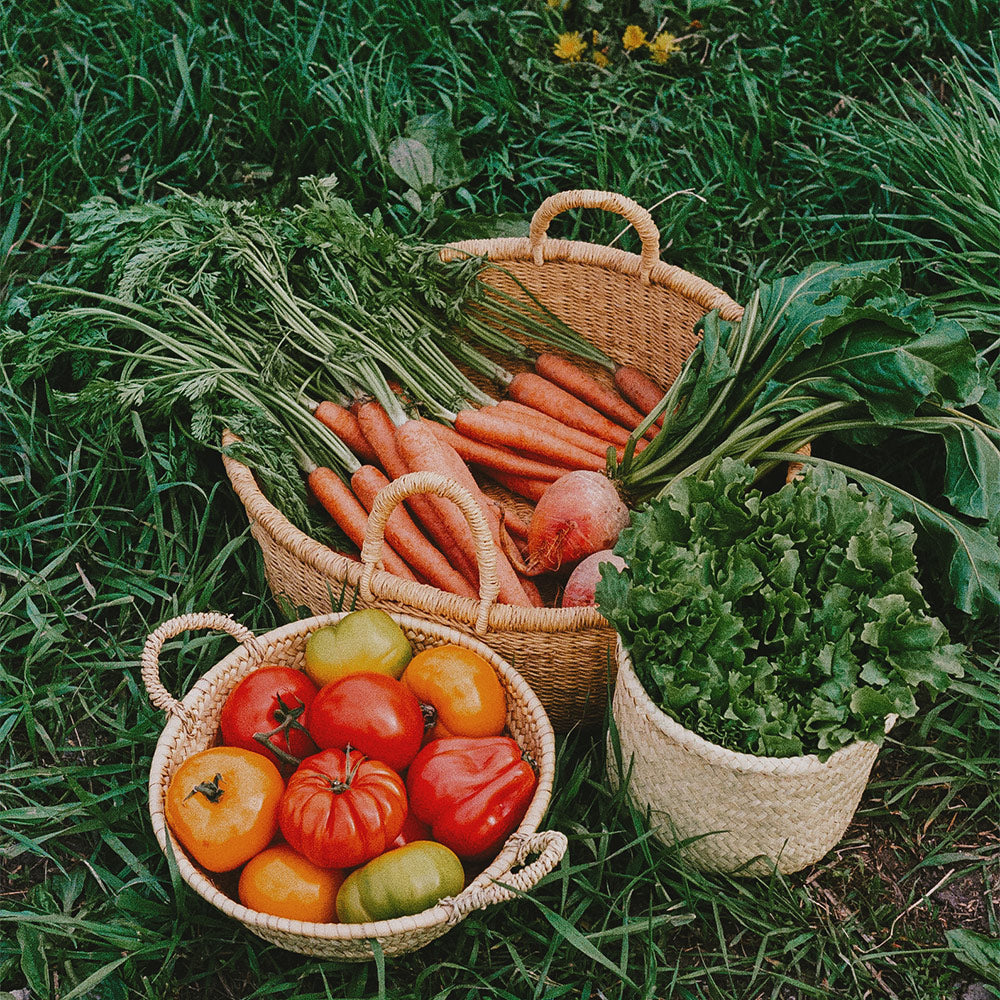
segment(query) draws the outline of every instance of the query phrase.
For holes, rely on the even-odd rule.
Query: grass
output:
[[[618,189],[650,207],[663,234],[663,256],[742,296],[754,281],[826,256],[902,255],[909,285],[966,320],[992,358],[998,303],[995,226],[998,150],[995,4],[983,2],[668,4],[595,3],[559,13],[540,3],[258,1],[251,5],[73,0],[53,6],[34,1],[0,11],[0,320],[21,328],[31,315],[28,281],[60,258],[65,214],[86,197],[159,198],[169,187],[288,202],[298,175],[334,173],[355,205],[386,210],[399,230],[441,239],[525,229],[530,213],[545,195],[572,186]],[[847,837],[823,863],[795,876],[742,879],[689,870],[606,781],[601,734],[583,730],[560,737],[558,781],[548,821],[572,840],[564,866],[526,899],[471,916],[441,940],[410,957],[352,966],[302,958],[261,943],[175,883],[150,831],[144,782],[163,717],[147,703],[137,666],[144,635],[171,615],[221,608],[260,632],[279,624],[256,545],[215,458],[193,451],[179,431],[143,415],[121,433],[98,419],[85,428],[59,422],[58,397],[71,372],[14,393],[0,380],[0,750],[0,989],[38,997],[561,998],[1000,997],[997,980],[960,932],[998,937],[997,753],[1000,689],[995,623],[951,622],[973,646],[973,667],[965,681],[890,740]],[[678,35],[697,17],[703,26],[671,63],[557,64],[550,53],[556,32],[662,21]],[[428,114],[454,169],[415,205],[389,162],[390,143]],[[168,646],[167,687],[183,692],[231,646],[231,640],[200,634]],[[553,233],[609,242],[620,234],[620,219],[575,213],[554,223]]]

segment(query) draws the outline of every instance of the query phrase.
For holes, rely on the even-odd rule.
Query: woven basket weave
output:
[[[619,362],[635,365],[663,383],[672,381],[697,341],[693,331],[696,321],[716,307],[724,319],[738,319],[742,308],[717,287],[659,259],[659,233],[649,213],[632,200],[617,194],[579,189],[547,198],[533,216],[528,237],[460,242],[442,249],[441,258],[448,261],[471,255],[484,256],[504,267],[490,269],[489,280],[494,287],[523,298],[517,282],[579,333]],[[488,610],[488,642],[522,671],[546,708],[557,731],[602,720],[614,668],[614,632],[595,608],[543,609],[493,605]],[[262,548],[269,585],[276,596],[315,613],[329,611],[344,590],[359,587],[362,568],[296,529],[261,493],[249,468],[230,458],[224,458],[227,474],[247,511],[254,537]],[[369,591],[358,604],[415,614],[451,628],[473,633],[483,604],[446,594],[436,588],[406,582],[380,571],[371,575]],[[641,255],[590,243],[547,238],[547,229],[555,215],[576,207],[603,209],[623,216],[636,228],[642,243]],[[591,369],[595,377],[611,385],[606,371]]]
[[[243,677],[267,663],[302,668],[306,639],[316,629],[343,619],[341,612],[300,621],[258,636],[226,615],[210,613],[186,615],[166,622],[148,637],[142,656],[142,676],[152,703],[169,715],[167,723],[157,743],[150,768],[149,805],[154,832],[163,852],[173,852],[182,879],[207,901],[263,939],[294,952],[344,961],[365,961],[374,957],[372,941],[376,939],[385,955],[414,951],[442,935],[472,911],[506,901],[528,890],[559,863],[568,841],[559,831],[537,831],[550,799],[555,767],[554,733],[541,703],[518,673],[490,648],[464,634],[406,615],[393,616],[416,650],[452,642],[477,651],[493,665],[505,689],[508,704],[507,727],[511,735],[539,766],[538,786],[521,823],[495,859],[462,892],[416,915],[363,924],[310,923],[258,913],[235,901],[235,878],[211,873],[196,865],[168,830],[164,814],[164,798],[170,779],[185,758],[217,744],[221,710],[229,694]],[[205,674],[180,702],[173,697],[159,679],[159,655],[165,641],[188,629],[224,629],[242,644]]]
[[[761,874],[776,868],[781,873],[793,873],[821,859],[842,837],[857,808],[879,749],[876,744],[859,740],[833,753],[824,763],[813,754],[786,758],[761,757],[731,751],[709,742],[677,723],[654,704],[635,673],[629,654],[618,641],[616,651],[618,670],[611,710],[618,733],[629,796],[641,811],[649,810],[652,829],[664,843],[677,844],[686,862],[703,870]],[[619,770],[609,735],[607,773],[612,786],[618,786]],[[890,715],[887,732],[896,719]]]

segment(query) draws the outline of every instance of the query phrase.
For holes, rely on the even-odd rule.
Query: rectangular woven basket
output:
[[[717,308],[724,319],[737,320],[743,309],[719,288],[659,259],[659,234],[649,213],[632,200],[614,193],[578,189],[551,196],[535,211],[528,237],[458,242],[441,249],[443,261],[479,255],[503,267],[490,269],[490,283],[502,291],[524,298],[522,288],[618,363],[635,365],[662,384],[670,384],[697,342],[693,327],[706,312]],[[493,603],[485,612],[488,642],[523,674],[544,705],[557,731],[602,721],[615,669],[615,633],[595,608],[523,608]],[[277,597],[318,614],[329,611],[342,593],[358,593],[363,566],[338,554],[298,530],[264,498],[248,468],[229,457],[223,459],[231,483],[246,508],[254,537],[262,548],[269,585]],[[426,585],[409,583],[379,570],[371,576],[370,588],[358,605],[417,615],[472,635],[484,613],[481,602],[451,595]],[[546,231],[556,214],[579,207],[602,209],[621,215],[636,228],[642,243],[641,255],[592,243],[549,239]],[[591,374],[611,385],[609,374],[594,367]],[[497,488],[488,488],[493,496],[504,495]]]

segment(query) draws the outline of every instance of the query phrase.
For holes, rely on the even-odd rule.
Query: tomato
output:
[[[417,840],[432,840],[432,835],[430,827],[416,818],[413,813],[408,811],[407,815],[400,833],[391,844],[389,848],[397,848]]]
[[[316,685],[299,670],[282,666],[266,666],[246,676],[229,695],[223,707],[220,723],[223,741],[226,745],[239,747],[261,753],[279,765],[297,766],[301,759],[317,749],[301,718],[318,691]]]
[[[266,849],[249,860],[241,872],[238,888],[239,900],[247,907],[259,912],[301,921],[324,923],[336,920],[336,897],[346,874],[340,870],[320,868],[284,843]]]
[[[309,708],[306,724],[318,746],[324,749],[334,748],[343,750],[350,746],[398,771],[405,769],[420,748],[424,731],[423,715],[417,698],[400,682],[383,674],[358,673],[352,674],[322,688]]]
[[[173,776],[167,790],[165,805],[166,820],[175,836],[201,866],[213,872],[232,871],[269,845],[278,828],[278,809],[284,790],[284,783],[276,766],[262,754],[236,747],[215,747],[195,754],[183,762]]]
[[[460,859],[444,845],[430,841],[417,841],[383,854],[347,876],[337,896],[337,915],[341,922],[360,923],[416,914],[436,904],[440,899],[460,893],[464,886],[464,872]]]
[[[348,754],[338,749],[329,749],[305,759],[290,778],[279,808],[280,829],[288,844],[321,868],[347,868],[362,864],[385,851],[401,831],[408,809],[405,788],[401,778],[383,762],[367,759],[363,753],[353,750]]]
[[[425,649],[415,655],[403,673],[401,680],[425,707],[425,721],[430,739],[446,736],[493,736],[502,733],[506,720],[506,698],[503,686],[491,664],[476,652],[454,643]]]
[[[478,858],[495,853],[524,817],[537,785],[537,777],[533,761],[525,758],[518,744],[510,737],[481,738],[449,737],[432,741],[423,748],[409,768],[407,782],[410,809],[418,819],[431,825],[434,839],[449,847],[462,858]]]
[[[383,673],[395,679],[399,678],[412,657],[412,647],[399,625],[385,612],[377,609],[365,609],[349,613],[337,624],[320,627],[308,637],[305,652],[305,671],[320,687],[352,673],[361,672]]]

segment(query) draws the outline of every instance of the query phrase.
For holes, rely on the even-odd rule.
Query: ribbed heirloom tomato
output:
[[[502,733],[506,720],[506,695],[496,672],[489,662],[473,650],[454,644],[426,648],[415,655],[401,677],[401,682],[410,689],[423,706],[430,740],[445,736],[493,736]]]
[[[172,777],[166,793],[165,812],[167,823],[179,841],[204,868],[214,872],[232,871],[264,849],[274,837],[278,826],[278,809],[284,789],[284,783],[275,765],[262,754],[234,747],[214,747],[196,754],[184,761]]]
[[[290,778],[278,812],[280,829],[288,844],[315,864],[324,868],[347,868],[363,864],[386,850],[402,830],[408,807],[403,781],[390,767],[379,761],[367,759],[361,752],[330,749],[306,758]]]

